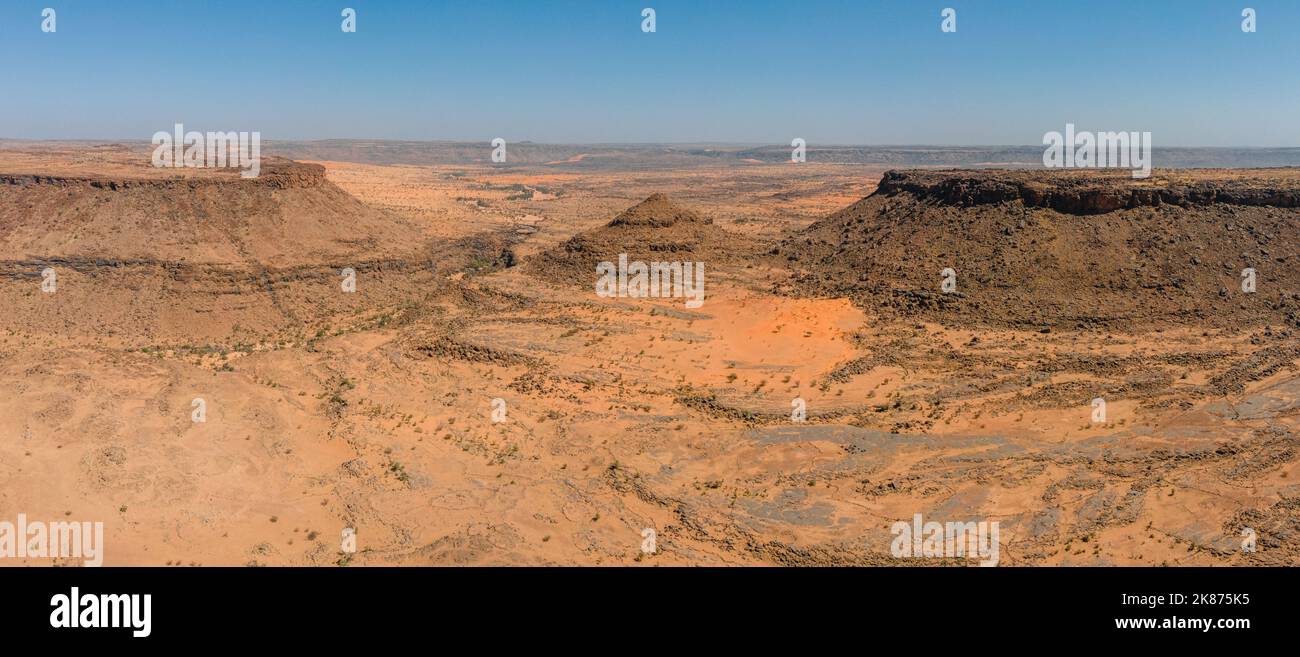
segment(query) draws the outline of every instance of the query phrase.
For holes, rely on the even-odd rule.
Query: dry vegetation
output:
[[[1292,564],[1300,562],[1300,409],[1294,294],[1299,211],[1281,203],[1239,204],[1232,195],[1181,204],[1103,206],[1037,203],[1058,182],[1041,174],[896,174],[870,199],[883,171],[858,165],[745,162],[630,170],[594,166],[579,154],[520,166],[280,162],[256,182],[202,172],[162,175],[133,147],[29,147],[0,149],[0,470],[0,514],[104,520],[108,565],[891,564],[889,525],[918,513],[940,520],[996,519],[1001,523],[1002,564]],[[678,299],[601,299],[591,292],[590,259],[657,243],[679,244],[709,267],[706,304],[691,311]],[[1157,172],[1168,187],[1295,190],[1300,173]],[[1259,293],[1242,298],[1235,269],[1259,268]],[[957,268],[960,296],[939,296],[939,270]],[[1258,553],[1239,551],[1243,526],[1259,532]],[[340,553],[340,533],[356,527],[359,553]],[[339,269],[357,270],[356,293],[341,292]],[[1089,422],[1094,397],[1108,400],[1106,423]],[[640,553],[645,527],[658,531],[658,553]],[[40,292],[44,267],[58,271],[57,293]],[[795,397],[807,400],[808,422],[789,421]],[[507,401],[507,422],[491,423],[493,398]],[[191,422],[192,399],[206,400],[207,422]]]

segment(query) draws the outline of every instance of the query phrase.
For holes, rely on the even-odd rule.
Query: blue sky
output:
[[[1072,121],[1082,130],[1150,130],[1157,146],[1300,146],[1300,2],[1293,0],[878,0],[120,0],[0,0],[0,138],[145,139],[177,122],[198,130],[260,130],[266,139],[368,138],[594,142],[737,142],[786,144],[797,135],[811,144],[1039,144],[1044,133]],[[358,10],[358,32],[344,35],[339,28],[343,6]],[[58,33],[40,32],[42,7],[58,10]],[[1258,13],[1258,33],[1241,32],[1241,10],[1248,5]],[[957,9],[958,32],[941,33],[941,9]],[[641,8],[657,10],[657,33],[641,33]]]

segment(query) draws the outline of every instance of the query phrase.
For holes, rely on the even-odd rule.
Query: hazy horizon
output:
[[[561,146],[664,147],[691,147],[779,148],[788,150],[788,144],[764,142],[689,141],[677,142],[603,141],[546,141],[534,139],[523,139],[509,143],[515,145]],[[878,149],[939,149],[962,150],[1000,149],[1032,149],[1041,152],[1043,144],[1016,144],[886,143],[807,143],[809,149],[865,148]],[[296,139],[274,138],[263,135],[261,143],[269,145],[278,143],[369,142],[431,144],[490,144],[488,140],[453,138],[408,139],[373,137],[328,137],[312,139]],[[58,142],[88,144],[150,144],[150,139],[137,137],[30,138],[0,135],[0,142]],[[1152,147],[1157,150],[1300,150],[1300,146],[1260,145],[1164,145],[1156,144]],[[192,128],[200,132],[208,132],[204,129]],[[192,127],[186,126],[188,132]]]

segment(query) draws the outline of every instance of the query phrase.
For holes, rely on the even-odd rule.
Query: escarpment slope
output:
[[[384,259],[413,248],[421,233],[405,219],[368,207],[324,178],[323,167],[280,160],[266,164],[260,177],[251,179],[227,176],[160,178],[51,175],[36,173],[0,173],[0,261],[40,258],[87,259],[116,258],[206,264],[255,265],[278,267]]]
[[[1149,179],[1133,179],[1125,171],[890,171],[870,196],[811,225],[776,248],[794,270],[792,287],[798,293],[844,296],[879,312],[954,322],[1026,327],[1108,327],[1138,330],[1164,324],[1255,325],[1300,323],[1300,169],[1156,171]],[[941,287],[945,268],[955,273],[955,289],[946,293]],[[1254,270],[1254,292],[1243,291],[1244,270]]]

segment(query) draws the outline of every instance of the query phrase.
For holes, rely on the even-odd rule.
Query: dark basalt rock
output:
[[[1027,207],[1052,209],[1058,212],[1081,215],[1106,213],[1124,209],[1173,205],[1188,207],[1218,204],[1291,208],[1300,207],[1300,181],[1291,184],[1233,179],[1184,183],[1163,180],[1158,172],[1148,179],[1135,179],[1125,170],[1026,170],[1022,171],[888,171],[882,179],[876,193],[888,196],[908,193],[919,199],[959,207],[990,205],[1020,201]]]

